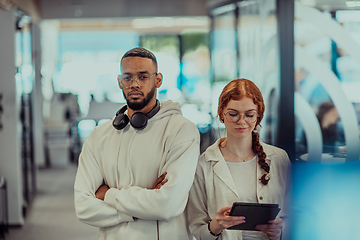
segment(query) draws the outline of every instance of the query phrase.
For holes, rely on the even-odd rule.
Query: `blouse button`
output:
[[[263,200],[263,197],[261,196],[258,198],[261,200]]]

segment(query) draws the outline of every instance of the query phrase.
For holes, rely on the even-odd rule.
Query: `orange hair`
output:
[[[218,115],[221,122],[225,121],[224,120],[224,110],[227,106],[230,100],[240,100],[245,97],[252,99],[254,104],[257,106],[257,112],[259,116],[256,123],[255,130],[257,126],[261,126],[260,123],[263,117],[265,109],[263,98],[261,92],[257,86],[251,81],[247,79],[241,78],[233,80],[226,85],[221,93],[219,98],[218,111]],[[253,151],[257,154],[258,158],[258,162],[261,167],[265,172],[259,180],[266,186],[270,178],[266,175],[270,172],[270,166],[265,162],[266,154],[263,150],[262,146],[259,141],[259,133],[252,131],[252,147]],[[221,147],[223,142],[223,141],[219,143]]]

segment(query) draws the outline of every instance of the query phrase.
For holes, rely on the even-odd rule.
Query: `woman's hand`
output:
[[[99,200],[104,200],[105,195],[106,193],[109,189],[109,187],[105,184],[101,186],[100,186],[96,192],[95,194],[96,198],[101,199]]]
[[[225,229],[226,229],[232,226],[240,224],[245,222],[245,217],[241,216],[229,216],[229,215],[231,208],[232,207],[228,206],[222,208],[217,211],[217,215],[216,216],[210,223],[210,229],[212,233],[217,234],[218,234]]]
[[[162,174],[155,182],[152,188],[150,189],[159,189],[169,180],[165,179],[165,177],[167,173],[168,172],[166,172]]]
[[[279,240],[281,236],[282,229],[284,224],[282,219],[281,218],[277,218],[268,222],[270,223],[256,226],[256,230],[257,229],[263,232],[268,235],[269,240]]]

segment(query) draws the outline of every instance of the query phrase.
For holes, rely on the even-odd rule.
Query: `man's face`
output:
[[[145,86],[141,86],[137,83],[136,79],[133,80],[130,86],[126,88],[121,85],[119,80],[119,85],[123,92],[124,98],[126,99],[128,107],[133,110],[140,110],[144,108],[152,99],[156,98],[156,88],[160,87],[162,80],[162,74],[156,74],[156,66],[154,62],[148,58],[136,57],[127,57],[122,60],[121,65],[122,75],[126,76],[131,78],[137,78],[142,75],[151,76],[149,84]]]

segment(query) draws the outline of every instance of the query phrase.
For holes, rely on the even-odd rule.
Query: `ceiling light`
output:
[[[360,5],[360,1],[346,1],[347,8],[348,7],[359,7]]]

